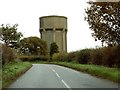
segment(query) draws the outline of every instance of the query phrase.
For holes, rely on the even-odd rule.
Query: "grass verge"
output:
[[[97,65],[93,65],[83,64],[72,63],[64,62],[35,62],[33,63],[46,64],[55,64],[63,66],[74,69],[75,70],[85,72],[91,74],[91,75],[106,79],[119,83],[120,83],[120,75],[119,77],[120,73],[119,69],[115,68],[111,68]]]
[[[2,88],[4,88],[8,86],[14,81],[21,75],[27,71],[32,65],[30,62],[13,62],[15,63],[10,63],[3,66],[2,71]]]

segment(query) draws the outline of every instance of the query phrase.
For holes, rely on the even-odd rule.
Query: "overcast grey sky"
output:
[[[101,42],[100,41],[96,42],[95,41],[93,37],[91,35],[91,31],[88,24],[84,19],[85,10],[83,9],[87,8],[87,3],[85,3],[89,0],[0,0],[0,25],[3,24],[15,24],[15,23],[19,24],[18,29],[18,31],[22,32],[25,38],[26,37],[32,36],[36,36],[40,37],[39,28],[39,17],[43,16],[54,15],[66,16],[68,19],[68,25],[67,42],[67,46],[68,52],[73,51],[74,51],[85,48],[93,48],[97,46],[101,46]]]

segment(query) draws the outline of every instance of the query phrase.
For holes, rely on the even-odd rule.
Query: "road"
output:
[[[69,88],[67,89],[72,88],[118,88],[118,84],[110,81],[108,80],[98,78],[85,73],[76,71],[68,68],[56,65],[48,64],[33,64],[33,67],[30,69],[23,75],[16,80],[13,84],[8,87],[9,88]]]

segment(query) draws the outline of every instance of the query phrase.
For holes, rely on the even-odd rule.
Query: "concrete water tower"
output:
[[[59,48],[59,52],[67,52],[67,17],[63,16],[56,16],[52,15],[54,16],[44,16],[39,18],[40,20],[40,29],[41,39],[42,39],[46,41],[48,46],[48,50],[50,51],[50,45],[51,43],[56,42],[56,44],[57,44]]]

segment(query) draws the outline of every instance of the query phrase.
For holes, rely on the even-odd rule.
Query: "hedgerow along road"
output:
[[[33,64],[32,68],[29,69],[25,74],[18,78],[15,82],[11,84],[8,88],[66,88],[70,89],[71,88],[118,88],[118,84],[111,81],[105,79],[101,79],[90,75],[82,72],[76,71],[75,70],[60,66],[56,65],[48,64]]]

